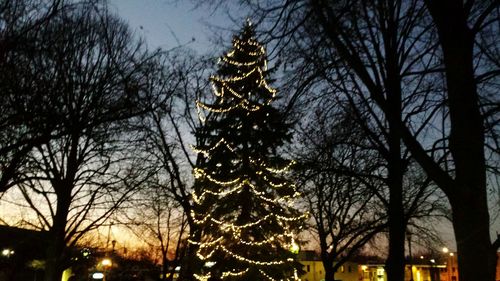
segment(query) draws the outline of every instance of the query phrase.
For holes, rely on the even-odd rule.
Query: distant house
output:
[[[405,281],[459,281],[458,274],[457,257],[455,253],[436,255],[429,257],[420,256],[406,261],[405,272]],[[360,281],[387,281],[384,260],[380,259],[367,259],[369,260],[359,261]],[[500,272],[500,262],[497,265],[497,277]]]
[[[302,281],[320,281],[325,279],[325,272],[323,264],[320,258],[316,252],[312,251],[304,251],[299,254],[299,259],[300,263],[304,266],[303,269],[306,272],[300,277]],[[359,281],[358,264],[354,262],[347,262],[341,265],[335,274],[335,280],[344,281]]]
[[[448,256],[441,256],[440,258],[416,257],[407,263],[405,267],[405,281],[459,281],[456,255],[452,254]],[[359,256],[340,266],[335,275],[335,280],[348,281],[387,281],[387,275],[385,269],[385,260],[379,257],[373,256]],[[299,254],[299,262],[304,265],[303,270],[306,272],[300,277],[302,281],[322,281],[325,277],[325,271],[321,260],[318,254],[313,251],[304,251]],[[500,254],[499,256],[499,262],[497,266],[497,278],[500,274]],[[500,277],[496,279],[500,281]]]

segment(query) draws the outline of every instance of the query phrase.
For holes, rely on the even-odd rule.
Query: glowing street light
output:
[[[97,279],[101,280],[104,279],[104,274],[101,272],[96,272],[92,274],[92,279]]]
[[[442,250],[443,253],[447,254],[449,251],[450,250],[446,247],[443,247]]]
[[[15,253],[14,250],[6,248],[4,249],[3,249],[1,253],[3,255],[1,256],[9,257]]]
[[[106,258],[101,261],[101,265],[105,267],[109,267],[113,264],[112,263],[111,259],[107,258]]]
[[[106,281],[108,277],[108,269],[112,266],[112,262],[111,259],[107,258],[105,258],[101,261],[101,265],[102,265],[104,269],[102,281]]]

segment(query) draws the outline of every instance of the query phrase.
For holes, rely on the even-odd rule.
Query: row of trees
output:
[[[171,172],[169,165],[160,166],[162,159],[153,157],[159,149],[148,145],[162,145],[161,139],[154,139],[161,131],[164,116],[173,118],[174,97],[185,90],[188,70],[187,55],[180,58],[179,53],[148,50],[142,41],[134,36],[127,24],[107,10],[105,1],[71,1],[18,0],[1,2],[0,7],[0,99],[1,113],[0,161],[1,169],[0,190],[6,198],[14,198],[8,206],[4,201],[5,208],[14,206],[19,214],[28,213],[19,224],[48,232],[45,257],[45,280],[59,280],[62,272],[70,263],[70,248],[77,246],[87,234],[108,223],[118,215],[117,211],[132,206],[132,201],[141,198],[141,190],[175,186],[172,179],[161,175],[161,168]],[[154,205],[152,209],[160,214],[171,205]],[[163,147],[168,153],[170,142]],[[186,224],[182,221],[180,225],[182,231]]]
[[[313,0],[309,1],[269,1],[257,4],[251,1],[239,1],[253,11],[252,17],[259,20],[262,32],[276,47],[276,53],[283,61],[285,77],[291,78],[289,85],[296,102],[317,103],[318,111],[305,106],[305,114],[315,127],[320,123],[321,132],[331,131],[332,146],[321,147],[335,150],[327,161],[330,165],[311,170],[313,185],[325,185],[324,181],[332,179],[316,172],[326,167],[336,170],[335,177],[355,174],[362,179],[360,187],[369,186],[371,191],[377,193],[372,185],[374,180],[387,188],[381,201],[385,203],[389,234],[388,276],[390,280],[404,280],[404,250],[405,232],[412,218],[416,205],[409,200],[408,194],[417,194],[429,199],[429,188],[437,187],[446,197],[451,207],[451,216],[456,239],[461,280],[494,280],[496,253],[499,243],[491,241],[488,202],[489,179],[498,176],[498,101],[499,50],[498,33],[499,1],[334,1]],[[338,143],[339,125],[345,127],[337,116],[339,110],[362,133],[354,140],[346,138]],[[355,167],[350,162],[357,153],[370,154],[369,158],[356,158]],[[346,143],[351,155],[344,159]],[[325,144],[317,136],[311,141]],[[323,260],[331,264],[325,252]],[[323,215],[333,212],[324,210]]]
[[[241,1],[256,20],[264,38],[268,38],[282,64],[278,70],[282,83],[282,121],[295,124],[295,141],[286,153],[297,161],[294,178],[304,197],[304,204],[311,214],[310,226],[319,243],[327,280],[333,280],[337,268],[379,234],[388,231],[389,251],[387,266],[390,280],[403,280],[405,234],[429,227],[429,219],[447,214],[449,200],[459,255],[460,279],[465,280],[493,280],[498,242],[491,243],[487,199],[488,178],[496,179],[498,164],[498,91],[499,57],[497,27],[499,9],[497,1],[432,3],[413,0],[400,2],[387,0],[334,2],[314,1],[268,1],[264,6]],[[47,248],[46,280],[57,280],[69,259],[68,248],[78,244],[90,232],[111,221],[129,226],[138,236],[159,246],[164,274],[181,264],[181,280],[191,280],[195,267],[196,248],[186,242],[188,236],[197,237],[197,225],[191,214],[193,210],[191,170],[205,160],[194,155],[189,143],[202,148],[207,140],[199,135],[194,141],[188,134],[202,129],[194,102],[206,94],[211,62],[179,49],[167,52],[147,50],[142,41],[134,37],[125,23],[108,11],[104,1],[23,0],[1,2],[0,7],[0,84],[2,112],[0,118],[0,191],[6,196],[19,196],[16,204],[31,211],[23,223],[48,231],[51,238]],[[458,16],[446,17],[447,11]]]

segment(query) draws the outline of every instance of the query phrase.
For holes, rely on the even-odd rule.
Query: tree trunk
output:
[[[404,280],[404,275],[405,261],[404,257],[406,225],[405,220],[405,213],[403,203],[403,177],[405,169],[402,157],[401,139],[402,131],[400,126],[402,117],[402,99],[400,69],[398,62],[398,52],[397,48],[398,34],[397,24],[394,18],[396,4],[392,1],[388,1],[388,4],[391,16],[387,16],[387,27],[382,32],[384,39],[384,47],[386,55],[386,74],[385,87],[387,92],[386,103],[387,107],[386,116],[388,124],[388,140],[387,138],[389,156],[387,156],[388,174],[389,201],[388,212],[389,246],[388,259],[387,257],[386,266],[388,281],[399,281]]]
[[[400,122],[396,114],[389,118],[389,148],[388,171],[388,180],[389,195],[388,218],[389,240],[389,248],[388,257],[386,263],[387,276],[389,281],[399,281],[404,279],[404,269],[405,265],[404,250],[406,226],[405,222],[403,202],[403,164],[401,158],[400,129],[396,123]],[[392,113],[397,113],[397,109],[396,111]]]
[[[335,281],[335,276],[334,278],[335,270],[334,271],[333,266],[330,264],[325,266],[325,276],[324,281]]]
[[[484,153],[484,128],[483,119],[479,107],[479,97],[476,86],[473,63],[474,33],[468,26],[468,12],[462,1],[436,1],[426,0],[426,4],[438,30],[439,39],[443,53],[445,68],[449,110],[450,114],[450,125],[449,148],[455,164],[455,173],[454,186],[442,186],[443,190],[448,196],[452,207],[453,225],[457,243],[459,276],[461,281],[495,281],[496,253],[492,246],[489,231],[489,215],[487,203],[486,174],[486,165]]]
[[[181,281],[189,281],[194,280],[193,273],[200,273],[201,266],[201,262],[196,254],[198,247],[197,245],[189,243],[187,246],[186,254],[185,255],[181,262],[181,267],[178,280]],[[201,233],[196,225],[195,225],[193,221],[190,225],[190,239],[193,241],[200,241]]]
[[[62,273],[64,269],[63,267],[64,261],[64,255],[66,244],[65,245],[67,217],[70,204],[70,193],[63,191],[66,194],[58,197],[56,213],[52,227],[49,233],[49,241],[47,241],[46,259],[46,263],[44,277],[44,281],[57,281],[61,280]]]
[[[169,266],[169,262],[168,260],[166,251],[163,249],[162,250],[162,265],[161,276],[162,274],[161,280],[174,280],[172,279],[173,277],[171,273],[169,277],[166,275],[170,272],[168,268]]]
[[[405,261],[404,254],[405,232],[406,228],[402,200],[402,187],[401,174],[399,175],[394,175],[389,178],[389,184],[390,194],[388,215],[389,233],[389,249],[386,264],[387,275],[388,281],[397,281],[404,280],[404,273]],[[396,166],[392,163],[389,163],[389,167]],[[398,168],[393,167],[394,171]]]
[[[458,268],[460,281],[490,281],[495,280],[496,260],[496,250],[491,246],[489,228],[489,215],[484,196],[480,194],[475,190],[469,190],[468,195],[462,194],[459,199],[451,200],[454,232],[456,239],[458,255]]]

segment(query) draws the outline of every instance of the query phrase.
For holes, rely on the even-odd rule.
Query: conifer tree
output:
[[[279,156],[279,147],[291,139],[290,126],[285,120],[284,113],[271,105],[277,98],[277,91],[269,86],[266,81],[269,75],[265,49],[255,38],[253,27],[248,21],[241,33],[233,39],[231,50],[220,58],[217,75],[210,78],[214,95],[211,102],[197,101],[198,109],[208,117],[206,121],[200,116],[204,124],[197,132],[198,146],[194,148],[199,157],[197,167],[193,170],[196,181],[193,194],[195,205],[191,216],[199,228],[199,239],[193,238],[189,241],[197,247],[197,256],[205,266],[194,275],[198,280],[297,280],[297,266],[296,255],[299,250],[294,238],[306,215],[294,209],[294,199],[300,194],[286,177],[287,170],[294,163]]]

